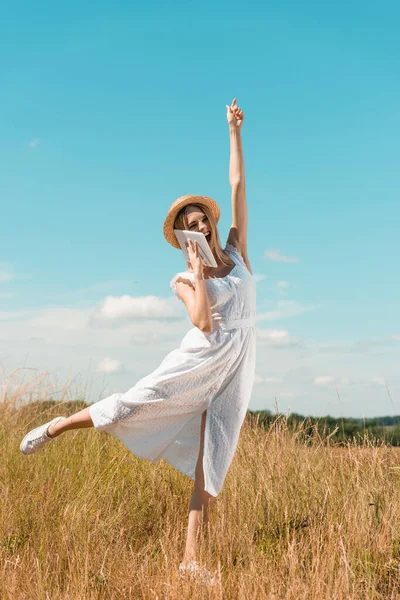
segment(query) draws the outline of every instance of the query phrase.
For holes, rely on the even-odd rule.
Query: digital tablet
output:
[[[202,233],[188,230],[184,230],[174,229],[174,232],[184,254],[186,261],[190,263],[190,259],[187,250],[186,243],[190,240],[198,242],[198,253],[204,266],[217,267],[217,263],[207,241],[206,237]]]

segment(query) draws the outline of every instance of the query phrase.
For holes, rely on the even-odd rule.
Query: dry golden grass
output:
[[[16,394],[0,404],[1,447],[0,600],[173,599],[177,598],[264,599],[400,599],[400,449],[374,444],[366,438],[362,446],[336,447],[328,440],[303,441],[302,427],[291,433],[281,417],[266,431],[259,427],[254,416],[249,414],[242,428],[238,449],[222,490],[212,511],[208,531],[200,538],[199,561],[220,572],[221,584],[211,589],[198,582],[181,581],[176,574],[185,544],[189,502],[194,482],[163,461],[155,465],[133,456],[120,442],[108,434],[90,429],[68,431],[34,455],[23,456],[18,445],[27,431],[59,414],[71,414],[84,406],[83,402],[38,402],[18,407]]]

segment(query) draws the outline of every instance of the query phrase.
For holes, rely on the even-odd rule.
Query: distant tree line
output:
[[[322,440],[329,438],[334,443],[363,442],[367,439],[381,442],[395,446],[400,446],[400,416],[385,416],[365,419],[361,418],[345,418],[328,416],[320,417],[304,416],[297,413],[284,414],[280,413],[272,413],[268,410],[254,411],[247,411],[256,418],[259,426],[269,429],[275,423],[283,420],[290,431],[297,432],[304,439],[315,440],[315,438]]]

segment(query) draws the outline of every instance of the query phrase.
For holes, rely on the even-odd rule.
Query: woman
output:
[[[171,245],[180,248],[173,229],[197,230],[205,235],[218,265],[214,268],[203,266],[199,257],[197,244],[188,244],[189,263],[186,271],[176,274],[170,283],[171,288],[186,307],[194,327],[187,332],[179,347],[168,354],[156,370],[139,381],[125,393],[116,393],[68,417],[58,417],[27,434],[21,443],[21,452],[31,454],[65,431],[92,426],[104,430],[118,438],[136,455],[155,462],[162,458],[194,480],[194,488],[189,508],[189,519],[185,551],[179,570],[208,576],[209,572],[196,562],[197,532],[208,520],[210,505],[220,491],[234,455],[253,386],[255,365],[255,319],[256,299],[255,280],[252,274],[247,254],[247,212],[241,130],[244,116],[235,99],[227,109],[230,138],[230,183],[232,190],[232,224],[225,248],[221,248],[217,227],[221,209],[213,199],[203,196],[182,196],[171,205],[164,223],[164,236]]]

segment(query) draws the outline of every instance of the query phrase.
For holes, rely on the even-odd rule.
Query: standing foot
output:
[[[181,579],[186,578],[195,579],[207,585],[213,586],[218,583],[218,579],[216,574],[209,571],[204,565],[200,565],[198,561],[194,560],[189,562],[179,564],[178,573]]]

